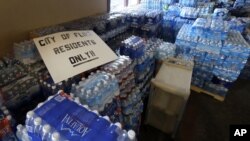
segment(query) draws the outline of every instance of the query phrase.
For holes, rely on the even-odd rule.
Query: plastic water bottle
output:
[[[51,141],[69,141],[65,139],[59,134],[61,133],[58,132],[54,132],[51,136]]]
[[[11,127],[14,127],[15,125],[15,120],[13,119],[11,115],[7,115],[6,118],[9,122]]]
[[[25,127],[23,125],[19,124],[18,126],[17,124],[17,130],[16,135],[19,140],[21,140],[23,135],[22,131]]]
[[[133,130],[129,130],[128,132],[125,130],[123,130],[118,138],[118,141],[137,141],[135,132]]]
[[[35,113],[32,111],[28,111],[30,112],[27,112],[26,117],[25,125],[27,129],[28,132],[33,133],[34,133],[34,129],[33,125],[35,116]]]
[[[129,141],[137,141],[135,132],[133,130],[129,130],[127,134],[128,134],[128,137]]]
[[[40,117],[36,117],[34,120],[34,131],[35,135],[39,136],[42,130],[41,131],[42,127],[42,119]]]
[[[42,133],[41,137],[42,141],[48,141],[51,137],[51,126],[49,124],[45,124],[42,128]]]
[[[31,141],[31,138],[29,136],[26,128],[25,127],[22,131],[22,139],[21,137],[22,141]]]
[[[117,140],[119,135],[121,132],[121,124],[119,123],[114,123],[116,124],[111,124],[111,125],[106,131],[105,130],[103,135],[102,137],[102,141],[113,141]]]

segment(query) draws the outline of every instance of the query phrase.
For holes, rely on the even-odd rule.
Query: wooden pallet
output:
[[[226,99],[224,98],[226,97],[218,95],[207,91],[195,86],[191,86],[191,90],[195,91],[196,92],[201,94],[202,93],[206,94],[211,96],[215,99],[222,102]]]

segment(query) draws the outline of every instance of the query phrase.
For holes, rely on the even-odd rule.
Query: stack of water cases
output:
[[[237,9],[241,9],[239,10],[243,9],[247,9],[249,12],[250,4],[250,0],[237,0],[234,2],[234,6],[233,7]]]
[[[161,29],[161,26],[163,18],[163,13],[159,10],[152,10],[148,11],[145,15],[145,22],[144,22],[145,24],[141,27],[142,33],[141,32],[141,37],[146,38],[158,37],[157,36],[159,35],[156,33],[159,33]]]
[[[1,74],[0,79],[1,77],[0,82],[0,87],[6,86],[7,85],[18,79],[22,78],[23,77],[27,74],[23,65],[18,62],[17,60],[6,57],[2,57],[4,58],[0,59],[0,76]]]
[[[14,109],[29,100],[34,96],[39,93],[39,86],[37,82],[37,79],[33,77],[28,75],[26,70],[24,66],[14,59],[10,59],[5,57],[0,61],[0,72],[1,76],[0,83],[1,90],[0,97],[1,104],[7,105],[6,106],[11,109],[14,108]]]
[[[14,119],[13,119],[8,110],[5,106],[1,106],[0,113],[0,140],[3,141],[17,141],[17,140],[14,133],[13,132],[13,127],[15,123]]]
[[[193,73],[192,84],[199,87],[219,95],[225,96],[229,88],[231,83],[237,79],[247,60],[250,52],[249,46],[242,36],[239,31],[230,30],[226,22],[216,19],[197,19],[193,25],[187,24],[183,26],[178,34],[176,42],[177,46],[177,54],[181,54],[185,56],[191,56],[194,58],[195,64]]]
[[[150,81],[154,72],[155,64],[155,59],[154,57],[155,53],[155,49],[156,45],[151,41],[148,41],[148,45],[142,38],[135,36],[131,36],[131,37],[123,41],[122,44],[120,51],[121,54],[129,56],[133,61],[135,64],[135,69],[134,69],[136,85],[137,85],[142,93],[142,98],[143,98],[147,97],[147,93],[150,86]]]
[[[94,23],[90,21],[92,20],[84,20],[84,23],[87,23],[88,26],[92,26],[93,25],[93,30],[105,41],[110,44],[112,44],[112,46],[110,46],[114,51],[116,47],[116,46],[112,43],[116,41],[116,39],[115,37],[122,35],[128,30],[129,26],[129,25],[126,21],[126,15],[118,13],[108,13],[110,14],[102,15],[98,16],[92,19],[96,22],[94,25],[92,24]],[[82,27],[87,27],[85,26],[84,26]]]
[[[14,47],[14,52],[15,58],[19,60],[20,61],[25,64],[29,64],[34,63],[40,60],[41,60],[40,54],[39,54],[35,45],[33,41],[26,41],[19,43],[15,43],[13,49]]]
[[[186,7],[180,4],[176,4],[170,5],[164,15],[163,30],[164,33],[163,38],[164,39],[168,41],[174,42],[177,34],[183,24],[193,24],[196,18],[201,17],[206,17],[210,15],[213,11],[213,10],[215,3],[213,2],[209,2],[207,3],[200,3],[195,7]]]
[[[229,21],[230,25],[230,29],[238,31],[242,33],[243,34],[246,30],[247,26],[248,28],[250,24],[250,18],[248,17],[239,17],[235,18],[231,18]]]
[[[58,83],[54,83],[54,82],[47,69],[38,77],[39,79],[39,83],[42,89],[42,92],[45,97],[46,97],[50,96],[54,94],[59,90],[64,90],[64,92],[70,93],[72,86],[75,86],[80,80],[81,82],[81,75],[77,75],[73,77],[71,77]]]
[[[129,27],[127,23],[126,22],[126,15],[118,13],[109,13],[107,14],[90,17],[83,18],[78,20],[76,20],[58,25],[42,28],[36,30],[31,33],[31,37],[37,37],[62,31],[82,30],[94,30],[104,41],[108,41],[117,36],[125,32]]]
[[[92,72],[87,79],[83,78],[82,79],[79,83],[80,84],[72,86],[71,93],[75,98],[74,99],[76,102],[88,105],[91,110],[96,110],[103,115],[107,115],[111,118],[111,122],[112,121],[122,122],[122,118],[121,111],[119,96],[120,93],[119,88],[118,81],[115,77],[115,76],[110,74],[103,71],[98,71],[95,73]]]
[[[1,102],[5,105],[11,109],[15,109],[20,107],[19,106],[29,101],[34,97],[39,94],[40,91],[39,86],[37,79],[31,76],[28,75],[11,83],[1,88]]]
[[[70,78],[57,84],[54,83],[45,65],[41,59],[39,54],[37,50],[33,41],[25,41],[23,42],[14,44],[14,51],[15,57],[25,65],[24,67],[27,72],[28,73],[33,77],[37,79],[42,89],[42,93],[47,97],[47,96],[55,94],[57,91],[61,89],[65,91],[66,92],[70,92],[71,84],[74,83],[70,81],[73,79],[75,80],[75,78]],[[47,33],[45,30],[44,33]],[[46,29],[47,28],[43,29],[46,30]],[[48,31],[50,29],[49,27]],[[16,70],[17,72],[19,71],[17,70]]]
[[[112,74],[115,75],[119,82],[120,94],[119,99],[120,97],[122,111],[124,128],[129,129],[133,129],[137,131],[139,127],[141,113],[142,111],[142,104],[141,93],[138,88],[138,87],[135,86],[134,65],[134,64],[131,59],[127,56],[118,56],[120,57],[116,60],[102,67],[103,70]]]
[[[126,24],[127,22],[130,26],[129,32],[135,35],[143,36],[144,38],[148,38],[155,37],[159,36],[160,28],[161,30],[161,25],[163,18],[163,13],[159,10],[147,10],[140,7],[136,7],[136,9],[130,8],[132,9],[128,9],[125,11],[120,11],[119,13],[126,15]]]
[[[150,9],[153,10],[158,10],[162,8],[163,1],[161,0],[142,0],[142,1],[144,8]]]
[[[66,94],[60,91],[57,95],[48,98],[45,102],[40,104],[33,110],[28,112],[26,116],[25,126],[18,125],[16,134],[18,138],[22,141],[136,141],[135,131],[131,130],[127,131],[122,129],[120,123],[111,123],[108,116],[100,116],[96,110],[90,111],[87,105],[83,106],[75,102]]]
[[[64,90],[64,92],[70,93],[71,87],[76,84],[81,80],[81,76],[85,75],[82,73],[78,75],[71,77],[58,83],[54,83],[54,82],[45,65],[42,61],[38,61],[38,62],[31,64],[25,65],[25,67],[27,70],[27,71],[29,74],[37,79],[39,84],[41,88],[41,93],[46,97],[50,96],[54,94],[59,90]]]
[[[128,56],[132,59],[135,66],[134,70],[136,86],[137,86],[135,93],[140,93],[140,96],[137,97],[141,97],[142,101],[148,96],[148,94],[150,86],[150,81],[154,72],[155,65],[154,52],[154,46],[150,44],[145,44],[145,40],[144,42],[142,38],[136,36],[132,36],[122,42],[122,45],[120,49],[120,53]],[[142,103],[138,105],[138,108],[142,107],[141,108],[141,113],[143,110],[143,105]],[[137,120],[139,120],[139,117],[137,117]]]
[[[175,55],[176,45],[168,42],[164,42],[164,41],[160,39],[156,40],[158,39],[151,39],[147,41],[147,44],[154,44],[156,46],[156,50],[155,57],[157,61],[162,61],[166,59],[167,58],[176,56]]]

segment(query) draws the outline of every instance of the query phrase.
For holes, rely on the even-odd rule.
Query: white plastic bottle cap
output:
[[[108,80],[109,78],[109,76],[105,75],[105,80]]]
[[[29,111],[28,113],[27,111],[26,118],[30,118],[34,116],[34,112],[33,111]]]
[[[9,114],[6,118],[10,121],[12,120],[12,116],[10,115]]]
[[[91,94],[91,90],[87,90],[87,95]]]
[[[60,134],[58,132],[54,132],[52,135],[52,141],[59,141],[60,139]]]
[[[6,115],[10,114],[9,113],[9,111],[7,109],[2,112]]]
[[[89,109],[88,105],[83,105],[84,108]]]
[[[65,92],[63,90],[59,90],[58,93],[59,94]]]
[[[17,128],[17,131],[21,131],[23,129],[23,125],[19,124],[18,124],[16,128]]]
[[[117,122],[116,121],[115,125],[120,128],[122,128],[121,123]]]
[[[74,101],[78,104],[80,104],[80,100],[79,97],[75,97]]]
[[[135,135],[136,135],[134,131],[133,130],[129,130],[128,132],[128,136],[130,140],[134,140],[135,139]]]
[[[84,87],[83,89],[82,87],[81,92],[84,93],[85,91]]]
[[[113,75],[110,76],[112,77],[110,78],[115,79],[115,76]]]
[[[97,110],[93,110],[92,112],[98,115],[99,115],[99,112]]]
[[[76,96],[72,93],[70,93],[70,96],[73,98]]]
[[[98,82],[97,85],[97,87],[100,87],[101,86],[101,82]]]
[[[55,88],[56,90],[56,86],[52,86],[53,91]]]
[[[39,108],[45,103],[43,102],[42,102],[38,104],[37,107],[38,108]]]
[[[39,117],[38,117],[34,119],[34,125],[37,125],[35,126],[40,125],[41,125],[42,119]]]
[[[94,89],[95,92],[98,92],[99,90],[98,86],[97,88],[96,86]]]
[[[49,95],[48,100],[50,100],[54,97],[52,96],[50,96]],[[52,87],[53,87],[53,86],[52,85]]]
[[[44,133],[49,133],[51,128],[49,124],[45,124],[42,129]]]
[[[104,116],[102,117],[108,121],[110,121],[110,118],[108,116]]]
[[[107,84],[107,81],[103,81],[104,86],[108,85]]]

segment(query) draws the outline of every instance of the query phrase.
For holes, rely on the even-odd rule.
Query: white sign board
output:
[[[99,66],[114,60],[118,58],[116,55],[105,43],[97,34],[92,31],[89,30],[85,31],[71,31],[61,32],[33,39],[46,66],[50,73],[55,83],[57,83],[71,77],[83,72]]]

